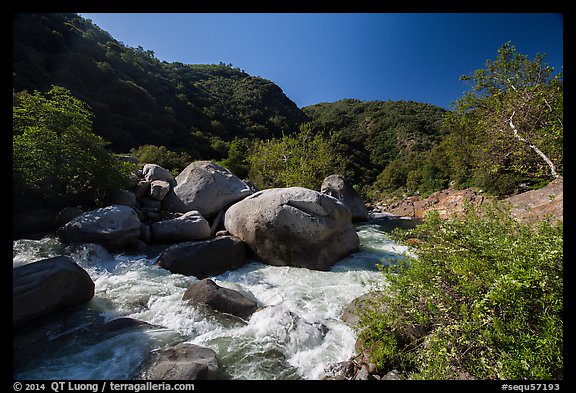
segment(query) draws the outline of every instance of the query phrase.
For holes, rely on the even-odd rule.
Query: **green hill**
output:
[[[187,151],[194,158],[205,158],[215,154],[210,148],[210,138],[228,141],[234,138],[267,138],[280,135],[282,131],[293,132],[308,118],[273,82],[250,75],[231,65],[192,65],[164,62],[155,58],[152,51],[128,47],[86,19],[74,14],[15,14],[13,18],[13,86],[15,91],[28,90],[47,91],[52,84],[63,86],[91,107],[95,116],[93,130],[111,143],[112,150],[126,152],[132,148],[147,144],[164,145],[172,150]]]

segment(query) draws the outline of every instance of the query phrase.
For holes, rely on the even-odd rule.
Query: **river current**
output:
[[[374,289],[382,289],[386,284],[376,265],[389,258],[399,258],[407,249],[386,237],[390,225],[365,224],[356,226],[360,241],[360,251],[336,263],[329,272],[317,271],[300,268],[271,266],[250,260],[241,268],[211,277],[218,285],[242,291],[256,300],[260,309],[245,321],[184,302],[180,299],[188,287],[196,278],[171,273],[155,265],[158,254],[112,254],[95,244],[66,246],[49,236],[38,240],[20,239],[13,242],[13,267],[58,255],[68,255],[88,272],[95,284],[95,296],[76,318],[70,318],[68,324],[59,332],[81,329],[88,315],[99,315],[106,321],[127,317],[146,322],[145,328],[137,330],[129,329],[118,334],[99,338],[69,340],[56,350],[51,350],[15,371],[14,378],[44,380],[136,379],[141,377],[142,365],[149,353],[183,342],[190,342],[216,351],[220,369],[218,379],[321,379],[330,367],[353,356],[356,332],[340,319],[347,305],[354,299]]]

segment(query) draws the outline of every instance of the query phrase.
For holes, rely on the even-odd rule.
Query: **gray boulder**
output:
[[[13,269],[13,328],[18,327],[28,322],[56,311],[62,310],[72,306],[77,306],[89,301],[94,295],[94,284],[87,272],[74,262],[70,257],[60,256],[27,264]]]
[[[172,185],[175,185],[175,179],[170,171],[158,165],[154,164],[145,164],[142,170],[142,174],[145,180],[149,182],[156,180],[162,180],[167,182]]]
[[[166,181],[160,180],[155,180],[150,183],[150,197],[157,200],[162,200],[170,190],[170,183]]]
[[[192,210],[197,210],[205,217],[212,217],[224,208],[252,194],[251,188],[244,182],[226,169],[209,161],[199,161],[189,164],[176,178],[176,186],[166,196],[163,201],[163,208],[172,212],[186,212]]]
[[[209,279],[203,279],[192,284],[186,291],[181,300],[185,300],[206,305],[214,310],[234,315],[247,320],[258,308],[257,303],[253,300],[245,296],[240,292],[235,290],[218,286],[215,282]]]
[[[190,211],[177,218],[155,222],[150,225],[151,237],[151,241],[159,243],[170,243],[186,241],[208,239],[211,235],[210,224],[196,211]]]
[[[321,186],[321,192],[324,194],[329,195],[343,202],[351,211],[353,221],[368,221],[368,211],[361,196],[356,191],[341,175],[331,175],[325,178]]]
[[[337,261],[358,250],[359,240],[351,219],[350,210],[337,199],[315,191],[299,187],[262,190],[229,207],[225,215],[225,227],[233,235],[243,240],[257,259],[272,265],[301,267],[318,270],[327,270]]]
[[[140,232],[140,221],[136,212],[134,209],[124,205],[112,205],[107,207],[98,209],[84,213],[76,217],[58,229],[57,234],[58,238],[65,243],[98,243],[110,250],[116,250],[132,246],[138,243]]]
[[[190,276],[194,276],[200,279],[221,274],[229,270],[237,269],[245,264],[246,254],[244,243],[239,239],[232,236],[222,236],[210,240],[186,242],[171,246],[167,249],[158,257],[157,262],[159,266],[172,272]]]
[[[182,343],[173,347],[163,350],[156,354],[152,362],[146,373],[146,380],[201,380],[210,378],[218,369],[218,363],[215,352],[208,348],[202,347],[189,343]]]

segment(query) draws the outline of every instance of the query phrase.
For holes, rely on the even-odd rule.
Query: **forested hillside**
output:
[[[89,21],[75,14],[15,14],[13,20],[13,86],[15,91],[28,90],[48,91],[53,84],[65,87],[90,106],[94,114],[94,131],[109,141],[115,152],[126,152],[133,148],[146,144],[163,145],[173,150],[187,151],[193,158],[203,158],[218,155],[210,146],[219,140],[229,141],[234,137],[267,138],[296,130],[299,124],[308,119],[274,82],[250,75],[231,65],[192,65],[164,62],[157,59],[152,51],[126,46]]]
[[[304,112],[325,129],[334,132],[341,155],[347,159],[348,177],[366,193],[373,194],[384,187],[391,189],[406,185],[406,177],[410,171],[419,171],[422,165],[424,154],[440,142],[446,132],[442,127],[442,120],[447,110],[429,104],[410,101],[374,101],[364,102],[352,99],[346,99],[333,103],[322,103],[303,108]],[[378,184],[373,184],[381,173],[390,165],[390,169],[385,180],[381,175]]]

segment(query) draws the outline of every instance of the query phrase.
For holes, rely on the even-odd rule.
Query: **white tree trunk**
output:
[[[526,144],[544,160],[550,169],[551,174],[554,178],[558,178],[559,176],[556,170],[556,166],[549,157],[536,146],[529,141],[519,135],[518,131],[516,127],[513,122],[513,118],[516,112],[513,112],[509,119],[509,125],[512,130],[516,139]]]

